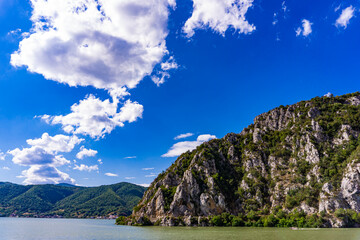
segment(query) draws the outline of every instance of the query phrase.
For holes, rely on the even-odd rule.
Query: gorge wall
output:
[[[246,226],[247,222],[266,225],[274,218],[275,224],[279,224],[282,215],[288,222],[292,218],[296,223],[302,217],[306,221],[310,215],[318,224],[313,226],[332,227],[355,226],[360,222],[360,143],[358,139],[360,132],[360,92],[336,97],[318,97],[288,106],[281,106],[256,117],[253,124],[244,129],[240,134],[230,133],[220,139],[215,139],[205,143],[193,150],[183,154],[164,172],[159,175],[150,186],[130,217],[118,220],[123,224],[151,224],[167,226],[182,225],[216,225],[217,219],[213,216],[222,216],[221,221],[233,221],[236,215]]]

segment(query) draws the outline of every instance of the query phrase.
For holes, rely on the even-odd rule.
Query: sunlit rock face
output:
[[[287,213],[300,211],[308,215],[325,215],[325,226],[340,227],[347,226],[346,218],[337,218],[334,212],[338,209],[349,209],[360,213],[360,147],[358,141],[360,130],[360,93],[341,96],[316,98],[289,106],[282,106],[256,117],[253,123],[238,134],[230,133],[220,139],[214,139],[204,143],[191,152],[184,153],[164,172],[159,175],[150,186],[138,206],[134,209],[132,217],[134,224],[139,219],[148,219],[153,223],[165,226],[188,225],[204,226],[212,216],[228,213],[235,215],[248,213],[253,210],[271,214],[280,209]]]

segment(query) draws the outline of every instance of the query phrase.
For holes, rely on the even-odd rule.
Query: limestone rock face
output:
[[[346,101],[352,105],[357,106],[359,106],[360,104],[360,96],[353,96],[355,97],[351,97]]]
[[[360,212],[360,163],[356,163],[356,164],[353,162],[348,165],[345,174],[341,182],[341,194],[344,199],[351,209],[356,210],[354,211]]]
[[[360,145],[358,139],[360,131],[360,93],[336,97],[316,98],[289,106],[282,106],[255,117],[254,123],[238,134],[230,133],[220,139],[210,140],[193,150],[183,154],[164,172],[159,175],[150,186],[138,206],[134,209],[132,217],[138,222],[147,220],[164,226],[187,225],[205,226],[212,216],[219,215],[226,212],[234,215],[247,214],[251,211],[274,213],[280,209],[287,213],[294,211],[301,211],[308,215],[318,214],[326,214],[326,226],[341,227],[347,225],[347,220],[337,218],[334,213],[338,209],[349,209],[360,213]]]

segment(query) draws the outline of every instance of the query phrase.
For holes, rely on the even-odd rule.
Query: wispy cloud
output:
[[[4,161],[6,156],[6,154],[0,151],[0,160]]]
[[[151,167],[149,168],[142,168],[142,170],[146,171],[153,170],[155,168]]]
[[[286,4],[286,3],[284,0],[282,3],[282,9],[285,14],[288,10]]]
[[[1,168],[4,170],[10,170],[10,168],[5,166]]]
[[[106,176],[113,177],[118,177],[118,174],[112,173],[105,173]]]
[[[179,142],[175,144],[169,149],[167,153],[163,154],[162,157],[175,157],[180,155],[185,152],[190,150],[190,151],[194,149],[198,146],[205,142],[215,138],[217,137],[214,135],[207,134],[203,134],[198,136],[196,141],[187,141]]]
[[[184,133],[186,134],[181,134],[175,137],[174,136],[174,140],[182,139],[190,137],[194,135],[193,133]]]
[[[156,174],[152,173],[148,175],[145,175],[146,178],[156,177],[158,175]]]
[[[125,177],[126,181],[127,180],[135,179],[135,177]]]
[[[129,157],[124,157],[124,159],[133,159],[137,157],[135,156],[127,156]]]

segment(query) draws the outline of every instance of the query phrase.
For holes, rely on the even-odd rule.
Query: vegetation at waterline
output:
[[[258,212],[250,211],[247,215],[241,214],[235,216],[228,213],[222,213],[221,215],[206,217],[190,217],[191,225],[196,226],[207,226],[230,227],[287,227],[310,228],[330,227],[327,223],[327,219],[332,216],[324,212],[307,215],[305,212],[296,210],[292,212],[287,213],[280,209],[275,213],[264,215],[264,212]],[[347,225],[343,227],[356,227],[360,226],[360,213],[350,209],[342,209],[340,208],[331,214],[339,219],[346,220]],[[126,225],[130,224],[136,226],[145,226],[158,225],[161,223],[156,221],[153,225],[147,217],[142,218],[142,223],[137,222],[134,218],[121,216],[115,220],[117,225]],[[184,217],[171,218],[175,226],[187,226]]]

